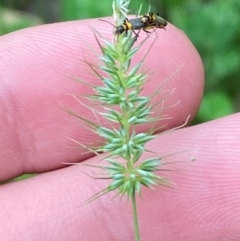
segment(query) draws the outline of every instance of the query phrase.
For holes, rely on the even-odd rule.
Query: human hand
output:
[[[48,25],[26,29],[0,37],[1,122],[0,155],[1,172],[0,177],[1,182],[25,173],[44,173],[33,178],[1,186],[0,236],[2,241],[27,240],[59,240],[85,240],[89,241],[100,240],[122,240],[127,241],[133,240],[133,233],[131,207],[125,200],[113,199],[114,193],[106,195],[84,206],[80,205],[107,185],[106,181],[92,179],[83,174],[87,167],[76,165],[66,167],[62,162],[77,162],[94,163],[99,161],[99,157],[90,158],[88,154],[81,155],[81,151],[75,149],[68,136],[84,144],[94,141],[96,137],[75,119],[61,109],[63,104],[88,118],[92,118],[91,113],[78,103],[69,94],[87,94],[88,88],[66,77],[67,76],[80,76],[84,80],[94,83],[96,78],[79,59],[83,56],[85,49],[89,51],[86,42],[97,48],[97,44],[88,25],[95,26],[102,35],[110,38],[113,28],[96,20],[88,20]],[[178,171],[164,172],[164,176],[171,178],[176,185],[175,189],[159,187],[156,191],[143,189],[142,200],[138,199],[139,221],[142,240],[187,241],[208,241],[240,240],[240,198],[238,193],[240,186],[240,150],[239,146],[240,140],[239,114],[230,116],[200,125],[186,128],[161,135],[148,144],[148,148],[156,152],[161,156],[183,150],[192,150],[196,161],[177,165]],[[172,74],[177,72],[167,84],[167,89],[177,88],[165,103],[169,105],[181,101],[177,106],[166,110],[166,113],[173,118],[167,121],[168,128],[177,126],[183,123],[189,115],[195,115],[202,97],[204,76],[202,64],[198,54],[185,35],[169,23],[166,30],[157,31],[158,37],[146,60],[145,69],[156,72],[145,86],[144,93],[149,95]],[[189,160],[192,151],[170,157],[174,161]],[[143,45],[138,58],[142,56],[152,43],[154,33]],[[145,33],[141,32],[137,44],[145,37]]]

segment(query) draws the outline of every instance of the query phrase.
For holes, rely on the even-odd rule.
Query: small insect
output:
[[[149,12],[149,14],[147,15],[143,15],[143,18],[142,16],[141,21],[148,24],[148,28],[154,27],[159,28],[163,28],[164,28],[164,30],[167,25],[167,21],[164,19],[160,17],[158,13],[157,14],[153,14],[153,12]]]
[[[148,15],[144,15],[141,17],[135,18],[130,20],[126,18],[123,22],[123,24],[118,26],[117,27],[110,23],[112,25],[116,28],[115,32],[113,32],[117,35],[124,33],[125,32],[126,36],[129,30],[131,30],[138,38],[140,30],[142,30],[146,32],[147,33],[152,33],[148,31],[148,29],[161,28],[165,28],[166,24],[167,26],[167,21],[162,18],[157,14],[153,14],[151,11]],[[139,30],[138,34],[137,32],[136,34],[135,30]],[[106,20],[103,20],[99,19],[99,20],[104,21]]]
[[[123,23],[122,25],[116,27],[115,35],[116,34],[123,34],[121,33],[125,32],[126,36],[129,30],[133,31],[133,32],[138,38],[138,33],[137,33],[133,30],[139,30],[143,29],[148,26],[148,23],[143,22],[142,19],[143,18],[137,18],[128,20],[127,18],[126,18]]]
[[[166,29],[165,28],[167,25],[167,21],[161,17],[160,17],[158,13],[156,14],[152,13],[154,12],[149,12],[148,15],[144,15],[141,17],[133,19],[127,20],[129,19],[125,19],[123,25],[121,25],[117,27],[115,32],[116,34],[120,34],[124,32],[126,32],[126,35],[129,30],[132,30],[137,37],[139,35],[135,33],[134,30],[142,30],[148,33],[151,33],[147,30],[149,29],[160,28]]]

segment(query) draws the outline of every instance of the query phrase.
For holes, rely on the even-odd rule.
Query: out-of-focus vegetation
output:
[[[6,8],[1,8],[0,6],[0,35],[1,35],[18,30],[19,29],[25,28],[31,26],[39,25],[43,23],[43,21],[39,18],[33,15],[29,14],[24,14],[18,11],[12,9]]]
[[[186,33],[198,50],[203,60],[205,71],[206,82],[205,93],[203,101],[195,122],[202,122],[230,114],[240,110],[240,24],[240,0],[207,0],[203,1],[198,0],[170,1],[165,0],[166,13],[171,22],[180,28]],[[173,3],[178,1],[178,5]]]
[[[205,94],[198,114],[195,119],[195,123],[200,123],[230,114],[240,110],[240,0],[146,0],[132,0],[131,6],[132,14],[137,13],[140,4],[143,4],[142,13],[146,13],[150,3],[152,12],[157,12],[162,16],[185,32],[191,40],[201,55],[205,68],[205,75],[206,81]],[[112,0],[97,1],[91,0],[24,0],[0,0],[0,35],[23,28],[44,23],[73,20],[108,16],[112,14]]]
[[[236,112],[240,110],[240,7],[240,1],[238,0],[169,0],[138,0],[136,1],[132,0],[131,7],[133,14],[137,12],[140,4],[143,4],[142,13],[147,12],[150,3],[153,12],[157,12],[162,16],[185,32],[194,44],[202,57],[205,68],[206,85],[204,98],[198,114],[194,123],[198,123],[213,119]],[[97,1],[91,0],[50,0],[46,1],[40,0],[0,0],[0,33],[1,35],[15,30],[43,23],[99,17],[107,16],[112,14],[112,0]]]

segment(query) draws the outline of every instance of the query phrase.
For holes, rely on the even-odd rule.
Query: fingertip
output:
[[[152,77],[149,84],[147,85],[149,93],[153,93],[157,87],[164,83],[164,90],[173,90],[174,93],[166,99],[166,106],[173,106],[178,103],[175,108],[169,108],[167,112],[169,116],[173,117],[172,124],[168,122],[169,126],[174,126],[179,125],[184,122],[190,114],[193,118],[199,107],[202,99],[204,87],[204,67],[199,53],[185,33],[170,23],[168,23],[165,30],[161,29],[157,29],[155,34],[156,40],[151,50],[148,55],[146,63],[146,68],[155,73]],[[152,42],[151,40],[146,42],[145,46],[142,48],[149,48]],[[152,33],[150,38],[154,38],[154,33]]]
[[[73,151],[72,145],[66,137],[70,137],[82,143],[93,142],[96,136],[84,127],[75,122],[63,112],[59,103],[72,109],[78,113],[83,113],[90,118],[94,118],[93,114],[67,95],[67,93],[74,94],[84,94],[88,93],[89,88],[69,79],[65,76],[77,76],[87,82],[96,83],[97,78],[84,63],[79,60],[85,57],[94,63],[99,61],[100,49],[91,27],[95,28],[101,36],[111,41],[113,37],[113,27],[109,24],[102,22],[97,19],[91,19],[44,25],[26,29],[9,34],[0,38],[1,53],[1,60],[0,64],[2,85],[1,97],[12,121],[7,120],[7,114],[1,118],[6,127],[3,133],[1,159],[6,165],[6,173],[2,179],[6,179],[23,172],[41,172],[62,167],[62,162],[72,162],[82,160],[86,157],[80,156],[81,151]],[[145,61],[144,69],[149,73],[156,72],[150,76],[150,81],[145,85],[143,94],[151,94],[164,83],[164,89],[175,89],[174,93],[165,100],[164,113],[173,118],[168,122],[168,128],[184,123],[187,117],[195,113],[199,105],[202,94],[203,84],[203,70],[201,60],[197,52],[185,34],[169,23],[165,30],[157,29],[149,37],[142,31],[135,45],[140,44],[143,39],[147,38],[132,63],[140,60],[153,45]],[[174,109],[168,107],[180,102]],[[162,95],[156,95],[157,100],[161,99]]]

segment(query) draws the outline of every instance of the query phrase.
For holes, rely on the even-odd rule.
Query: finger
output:
[[[18,31],[0,38],[0,53],[1,61],[0,65],[1,93],[0,97],[2,106],[1,121],[1,142],[0,161],[4,168],[0,175],[0,181],[25,173],[43,172],[63,167],[62,162],[77,162],[90,156],[88,155],[80,155],[83,151],[76,150],[76,146],[69,137],[89,146],[96,138],[96,135],[63,110],[62,107],[67,107],[91,120],[96,119],[91,110],[80,104],[70,94],[82,94],[91,93],[91,89],[68,78],[67,76],[77,76],[90,83],[99,83],[96,77],[89,69],[86,64],[80,61],[85,55],[89,61],[96,62],[95,52],[100,52],[92,32],[89,26],[95,27],[105,37],[111,41],[112,35],[112,26],[96,20],[79,21],[48,25]],[[158,36],[146,60],[145,70],[156,73],[146,85],[143,94],[151,94],[168,78],[173,75],[165,86],[167,91],[175,88],[175,92],[166,101],[166,107],[175,104],[180,101],[176,108],[168,108],[164,113],[173,118],[168,123],[168,128],[183,123],[188,115],[194,115],[199,105],[203,88],[203,70],[200,58],[194,47],[188,39],[180,30],[169,24],[166,31],[158,31]],[[138,59],[142,58],[152,44],[155,33],[142,45],[141,52],[135,57]],[[145,37],[145,33],[141,33],[138,43]],[[158,98],[163,98],[160,94]]]
[[[141,235],[143,240],[165,240],[172,241],[177,240],[182,241],[189,240],[196,241],[209,240],[213,241],[226,240],[240,240],[240,205],[239,188],[240,152],[238,147],[240,143],[240,129],[239,125],[240,113],[204,124],[187,128],[172,132],[167,135],[161,135],[150,143],[148,147],[161,156],[184,150],[193,150],[173,156],[162,160],[167,163],[171,161],[187,161],[163,166],[164,169],[175,169],[175,171],[159,171],[160,175],[170,178],[175,184],[175,188],[159,187],[155,191],[143,188],[141,198],[137,199],[139,214]],[[97,175],[98,171],[92,171],[81,165],[74,166],[48,173],[23,181],[1,186],[1,208],[0,217],[1,223],[0,228],[1,240],[13,240],[17,236],[19,240],[51,240],[86,240],[90,241],[101,240],[109,241],[116,240],[134,240],[133,235],[131,208],[129,200],[114,198],[115,194],[111,193],[83,206],[80,204],[108,185],[106,181],[93,179],[84,174]],[[95,157],[87,162],[102,165]],[[188,161],[193,155],[195,158],[195,162]],[[9,221],[5,222],[7,216]]]

